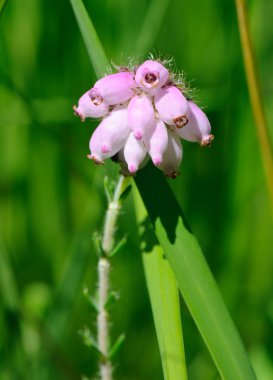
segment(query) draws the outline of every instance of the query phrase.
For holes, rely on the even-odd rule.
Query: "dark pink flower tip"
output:
[[[134,136],[137,140],[141,140],[143,137],[143,131],[139,129],[134,131]]]
[[[102,144],[101,147],[101,152],[104,153],[109,153],[110,149],[109,145],[105,144]]]
[[[128,169],[130,173],[135,174],[137,171],[138,167],[134,164],[129,164]]]
[[[152,162],[153,160],[153,164],[156,166],[159,166],[162,162],[162,157],[153,157]]]
[[[154,123],[155,117],[154,110],[151,98],[143,93],[142,95],[138,96],[134,96],[130,101],[128,108],[128,125],[134,134],[136,139],[142,139],[144,135],[149,134],[154,127]]]
[[[167,69],[163,65],[157,61],[151,60],[147,60],[137,69],[135,79],[137,85],[150,93],[153,93],[168,82],[169,77],[169,73]]]

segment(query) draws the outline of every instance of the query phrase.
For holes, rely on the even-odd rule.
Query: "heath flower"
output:
[[[93,133],[89,143],[90,151],[88,157],[98,164],[103,164],[105,159],[110,158],[120,163],[122,174],[127,175],[133,175],[147,162],[150,157],[154,165],[164,172],[167,177],[175,178],[178,174],[183,155],[183,151],[180,138],[193,142],[197,142],[202,146],[209,146],[214,138],[211,132],[211,125],[206,115],[181,89],[181,81],[176,81],[162,62],[155,60],[148,60],[136,68],[121,68],[120,72],[108,75],[96,82],[92,88],[83,94],[79,100],[78,105],[73,107],[75,113],[84,121],[87,117],[103,118]]]

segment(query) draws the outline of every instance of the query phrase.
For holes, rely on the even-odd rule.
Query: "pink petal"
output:
[[[127,125],[127,110],[125,107],[117,106],[111,113],[111,114],[104,119],[95,130],[91,138],[89,146],[91,153],[90,158],[99,163],[104,161],[104,159],[111,157],[121,150],[130,132],[130,131]]]
[[[199,142],[203,146],[211,145],[210,144],[214,137],[211,133],[211,126],[209,121],[206,115],[196,104],[191,101],[188,102],[190,111],[189,114],[189,121],[187,125],[181,129],[176,128],[176,132],[179,136],[188,141],[195,142]]]
[[[169,77],[169,73],[167,69],[160,63],[156,61],[151,60],[147,60],[137,69],[135,79],[137,85],[145,90],[150,93],[153,94],[160,88],[167,83]]]
[[[121,72],[112,74],[98,80],[95,84],[90,93],[94,103],[102,101],[109,105],[114,105],[125,102],[131,98],[134,94],[133,89],[135,88],[135,84],[133,76],[130,72]]]
[[[182,160],[183,152],[181,142],[179,136],[173,132],[169,130],[168,131],[168,144],[167,148],[164,153],[162,162],[158,167],[163,171],[165,175],[171,178],[175,178],[179,173],[179,168]]]
[[[145,147],[143,142],[141,141],[136,140],[133,134],[134,133],[131,133],[128,138],[124,147],[124,156],[125,160],[127,163],[129,172],[131,173],[135,173],[146,156],[147,150]]]
[[[134,96],[131,100],[128,106],[128,124],[129,128],[133,131],[134,135],[137,140],[141,140],[145,134],[149,134],[149,133],[154,127],[154,123],[155,117],[152,102],[150,98],[143,94],[139,96]]]
[[[188,123],[188,119],[187,115],[189,110],[188,103],[185,97],[177,87],[173,86],[170,86],[159,90],[155,97],[155,106],[158,112],[160,118],[166,123],[170,125],[175,125],[179,128],[181,128]]]
[[[165,125],[161,120],[157,120],[156,123],[155,128],[152,134],[145,139],[145,144],[152,159],[153,163],[157,166],[161,164],[163,159],[163,155],[168,145],[168,134],[167,129]]]
[[[89,95],[89,91],[88,91],[80,97],[78,104],[78,107],[74,106],[73,108],[75,112],[76,115],[80,117],[83,122],[87,117],[99,118],[105,116],[108,112],[109,108],[110,107],[103,102],[99,103],[101,104],[96,105],[92,102]]]

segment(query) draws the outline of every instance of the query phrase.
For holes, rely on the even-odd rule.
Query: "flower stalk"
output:
[[[245,0],[235,0],[236,2],[237,15],[240,35],[245,68],[248,87],[256,128],[260,146],[264,171],[272,208],[273,213],[273,151],[269,132],[264,111],[261,93],[253,48],[250,34],[248,17]]]
[[[113,196],[108,201],[108,208],[107,208],[102,238],[102,254],[98,262],[98,299],[97,303],[98,307],[97,324],[97,344],[100,354],[100,362],[99,366],[100,378],[102,380],[113,380],[113,365],[109,353],[111,349],[109,322],[109,315],[107,306],[107,302],[111,294],[110,283],[110,276],[111,266],[110,262],[111,254],[114,248],[115,241],[114,236],[116,229],[117,220],[121,207],[121,197],[127,185],[128,180],[127,180],[121,175],[117,183]]]

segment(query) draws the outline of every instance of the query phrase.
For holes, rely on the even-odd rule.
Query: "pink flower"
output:
[[[127,163],[129,172],[133,174],[137,171],[140,165],[144,159],[146,155],[147,151],[146,147],[144,145],[143,141],[136,140],[136,139],[133,134],[131,132],[125,144],[124,149],[124,156],[125,160]]]
[[[183,154],[182,145],[179,136],[174,132],[169,130],[168,133],[168,143],[167,148],[164,153],[162,162],[161,163],[158,167],[163,171],[166,176],[172,178],[176,178],[179,174],[179,168],[182,160]]]
[[[131,100],[128,106],[128,127],[132,130],[134,135],[137,140],[141,140],[145,134],[148,134],[154,126],[155,115],[154,114],[154,109],[150,98],[144,94],[138,96],[134,96]]]
[[[157,120],[156,123],[155,128],[151,134],[147,136],[145,140],[145,144],[148,150],[148,152],[155,166],[159,166],[162,162],[163,158],[163,155],[167,148],[168,144],[168,134],[167,129],[163,121],[161,120]]]
[[[209,121],[205,113],[193,102],[189,101],[188,103],[190,112],[189,113],[189,121],[187,125],[181,129],[176,130],[177,134],[184,139],[191,142],[199,142],[201,146],[206,146],[210,145],[214,138],[214,137],[211,133],[211,126]]]
[[[123,103],[131,98],[134,94],[133,90],[135,86],[135,83],[133,79],[133,74],[129,72],[120,72],[113,74],[109,75],[97,81],[94,86],[90,91],[90,97],[94,104],[100,105],[103,101],[109,105],[115,105],[121,103]]]
[[[157,61],[147,60],[137,69],[135,79],[137,85],[149,93],[153,94],[160,88],[168,82],[169,76],[169,72],[162,64]]]
[[[105,159],[113,156],[121,150],[130,132],[127,123],[127,111],[126,107],[122,106],[117,106],[111,113],[111,114],[104,119],[95,130],[91,138],[89,146],[91,153],[88,157],[98,164],[102,164]]]
[[[108,112],[109,108],[110,107],[103,102],[102,101],[99,105],[95,105],[91,100],[89,95],[89,91],[88,91],[83,95],[81,97],[78,103],[78,107],[74,106],[73,108],[75,112],[76,115],[80,117],[83,122],[87,117],[99,118],[105,116]]]
[[[159,61],[147,60],[135,70],[127,68],[124,71],[109,75],[97,81],[92,89],[87,92],[79,99],[78,106],[73,107],[75,112],[83,121],[88,117],[103,118],[93,133],[89,144],[91,153],[87,156],[97,164],[103,164],[105,159],[111,158],[121,164],[121,173],[125,175],[133,175],[146,164],[150,157],[154,165],[164,172],[167,177],[174,178],[179,174],[179,168],[182,160],[183,152],[180,138],[190,141],[198,142],[203,146],[209,146],[214,137],[211,133],[211,126],[205,113],[194,103],[186,99],[185,95],[174,80],[169,81],[169,71]]]
[[[178,128],[181,128],[188,123],[188,112],[189,110],[188,103],[185,97],[177,87],[173,86],[168,87],[164,88],[157,92],[155,96],[155,106],[159,116],[165,123],[170,125],[174,125]]]

